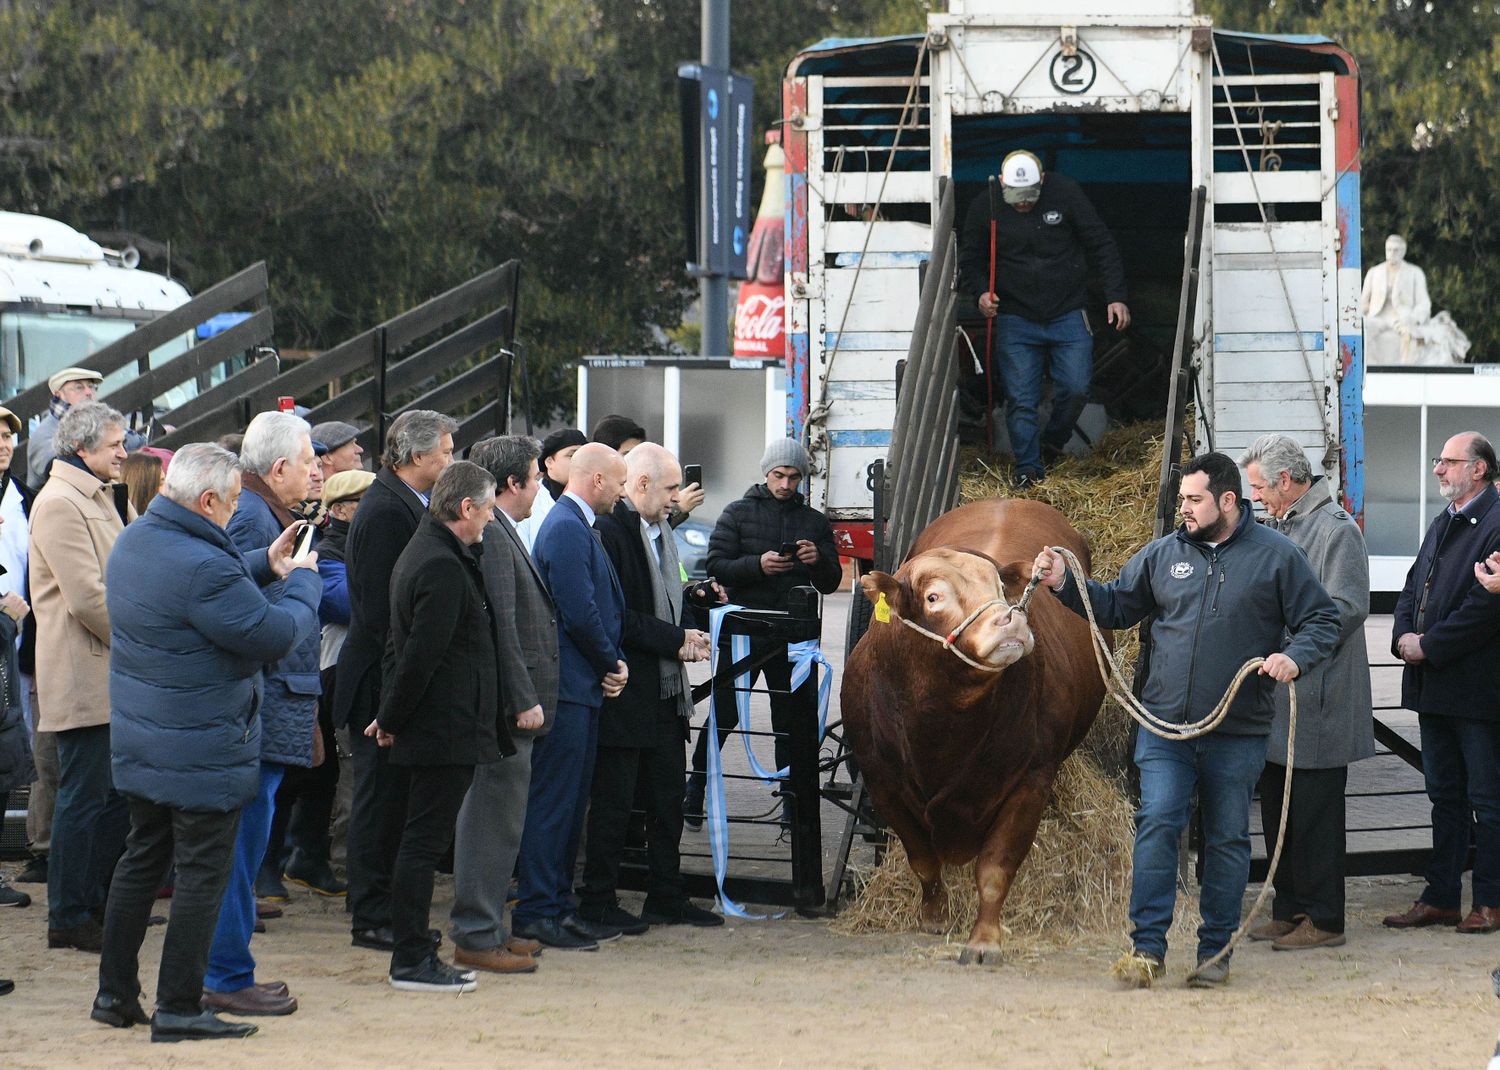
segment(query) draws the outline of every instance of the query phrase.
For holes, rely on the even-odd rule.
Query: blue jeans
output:
[[[124,798],[115,791],[112,784],[110,727],[106,724],[56,732],[59,774],[53,815],[48,873],[48,928],[62,930],[87,925],[93,912],[103,907],[115,865],[123,852],[130,827],[129,813]]]
[[[519,857],[519,900],[513,911],[513,925],[524,925],[543,919],[560,919],[574,912],[571,892],[584,814],[588,805],[597,746],[599,709],[560,701],[551,732],[535,741],[532,752],[532,770]]]
[[[251,986],[255,980],[255,961],[249,950],[256,920],[255,878],[261,866],[268,843],[276,793],[282,781],[285,767],[281,764],[262,761],[257,795],[243,808],[234,848],[233,863],[219,913],[203,984],[204,989],[218,993],[236,992]]]
[[[1198,962],[1215,954],[1225,946],[1239,922],[1250,866],[1249,812],[1253,790],[1265,763],[1268,737],[1232,735],[1216,732],[1192,741],[1168,741],[1142,729],[1138,736],[1134,757],[1141,777],[1141,803],[1137,813],[1130,910],[1133,946],[1138,950],[1164,958],[1175,901],[1179,839],[1188,822],[1196,786],[1203,818],[1204,858],[1200,906],[1203,921],[1198,931]]]
[[[1433,848],[1425,874],[1426,886],[1420,900],[1442,910],[1455,910],[1461,907],[1461,875],[1467,861],[1471,824],[1475,832],[1475,859],[1472,877],[1474,906],[1500,907],[1500,724],[1467,718],[1419,714],[1424,778],[1432,809]]]
[[[1040,456],[1040,442],[1061,450],[1067,443],[1088,396],[1092,370],[1093,341],[1083,309],[1071,311],[1044,323],[1013,314],[1000,314],[996,320],[998,372],[1006,394],[1006,424],[1018,472],[1042,473],[1044,469]],[[1038,435],[1040,405],[1044,371],[1053,381],[1053,404],[1046,428]]]

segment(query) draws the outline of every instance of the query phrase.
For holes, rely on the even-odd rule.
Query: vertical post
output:
[[[731,354],[728,327],[729,310],[728,299],[728,278],[722,275],[707,275],[700,280],[701,310],[701,355],[707,357],[723,357]],[[701,59],[705,66],[726,70],[729,66],[730,0],[702,0]]]
[[[588,419],[589,398],[588,366],[584,363],[579,363],[577,370],[576,417],[576,427],[588,435],[589,417]]]
[[[375,328],[374,347],[374,355],[376,386],[376,409],[377,451],[384,451],[387,426],[387,351],[388,342],[386,326],[382,325]]]
[[[783,790],[790,809],[793,904],[799,913],[812,913],[824,905],[826,898],[822,872],[822,844],[820,811],[818,715],[817,710],[818,674],[816,668],[791,695],[792,716],[789,728],[789,775]],[[821,613],[819,599],[814,595],[804,603],[813,615]],[[789,610],[794,617],[805,616],[794,603]]]
[[[662,444],[668,451],[677,456],[681,456],[680,432],[681,428],[681,369],[675,365],[663,368],[663,411]]]

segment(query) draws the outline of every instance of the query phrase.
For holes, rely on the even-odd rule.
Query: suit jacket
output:
[[[1419,713],[1456,716],[1489,721],[1500,721],[1500,596],[1489,594],[1475,579],[1472,566],[1500,548],[1500,500],[1493,485],[1487,486],[1458,517],[1450,520],[1446,506],[1429,528],[1395,608],[1392,653],[1400,636],[1411,631],[1421,635],[1425,661],[1403,668],[1402,706]]]
[[[490,602],[495,611],[501,674],[502,710],[512,735],[539,736],[549,732],[556,712],[559,678],[558,613],[540,572],[512,522],[499,516],[485,527],[481,568]],[[540,730],[522,730],[515,726],[514,715],[540,704],[545,722]]]
[[[354,730],[363,730],[374,713],[390,619],[390,584],[395,565],[426,511],[420,499],[388,467],[382,467],[360,502],[347,537],[345,556],[351,615],[348,634],[337,663],[333,716],[335,725],[350,724]]]
[[[492,762],[516,753],[500,709],[499,665],[493,611],[486,597],[481,569],[472,551],[428,513],[400,555],[391,576],[390,624],[384,657],[378,719],[381,728],[395,736],[390,760],[397,765],[471,765]]]
[[[615,571],[596,533],[587,523],[583,513],[574,500],[564,496],[549,513],[538,534],[533,556],[559,613],[559,701],[598,708],[604,701],[600,681],[625,657],[621,648],[623,597]]]
[[[117,484],[105,484],[90,472],[66,460],[54,460],[50,479],[33,501],[28,559],[37,629],[36,679],[40,711],[38,729],[53,732],[107,724],[110,718],[109,681],[110,622],[105,593],[107,560],[124,525],[112,490]],[[134,520],[134,509],[126,504],[127,516]]]
[[[661,658],[675,658],[686,637],[682,626],[656,616],[655,597],[645,545],[642,541],[640,514],[621,501],[611,514],[599,517],[597,525],[605,550],[616,569],[624,600],[624,630],[622,643],[629,671],[626,687],[619,697],[605,701],[599,728],[600,745],[622,747],[650,747],[660,738],[656,727],[662,720],[676,718],[676,701],[661,698]],[[668,583],[680,583],[678,576],[667,577]]]

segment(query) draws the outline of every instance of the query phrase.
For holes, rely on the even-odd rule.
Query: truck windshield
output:
[[[47,379],[57,371],[70,366],[89,366],[89,357],[135,329],[140,323],[129,319],[93,316],[85,312],[40,312],[7,310],[0,313],[0,397],[9,398]],[[190,331],[158,347],[149,357],[153,366],[158,366],[186,351],[194,340]],[[158,409],[170,410],[195,396],[200,388],[195,381],[178,385],[154,400]],[[108,374],[98,393],[102,399],[140,374],[132,365]],[[215,380],[223,377],[222,369],[215,369]]]

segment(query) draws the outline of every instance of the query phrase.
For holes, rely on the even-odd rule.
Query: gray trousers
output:
[[[469,951],[484,951],[504,944],[510,936],[505,916],[507,894],[521,844],[531,777],[532,736],[513,734],[517,754],[475,767],[474,776],[458,817],[454,845],[454,903],[450,917],[450,936],[455,945]]]
[[[26,827],[27,842],[34,855],[44,857],[49,854],[55,796],[59,777],[59,764],[56,734],[32,730],[32,748],[37,777],[30,789]],[[30,707],[33,727],[39,718],[34,677],[29,688]]]

